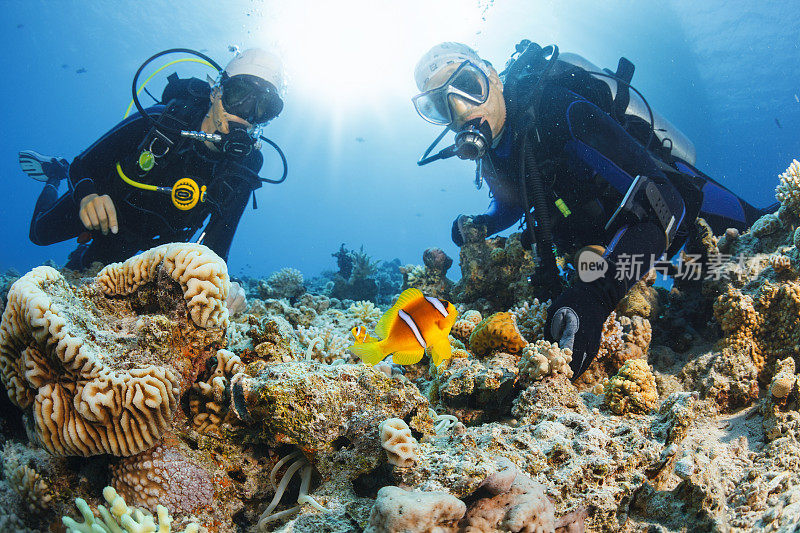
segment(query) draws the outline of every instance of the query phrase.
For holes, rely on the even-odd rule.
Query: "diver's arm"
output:
[[[651,270],[668,248],[667,235],[656,214],[651,211],[641,221],[633,221],[620,226],[607,246],[603,257],[608,264],[608,269],[602,277],[589,283],[578,280],[556,299],[548,311],[548,321],[545,326],[546,340],[557,341],[562,348],[569,348],[573,350],[572,369],[576,378],[584,372],[595,356],[599,348],[603,323],[634,284]],[[674,222],[676,228],[682,222],[685,211],[683,200],[675,189],[665,178],[655,177],[653,181],[670,213],[675,217]]]
[[[487,235],[492,235],[508,228],[520,220],[524,213],[524,209],[521,206],[500,201],[494,195],[490,201],[489,207],[486,213],[479,216],[487,228]]]
[[[98,185],[108,179],[111,175],[117,162],[130,155],[136,149],[150,128],[150,123],[143,117],[136,113],[115,126],[73,160],[69,169],[69,179],[73,200],[77,206],[85,197],[107,188]],[[148,109],[151,114],[157,114],[163,111],[163,106],[155,106]]]

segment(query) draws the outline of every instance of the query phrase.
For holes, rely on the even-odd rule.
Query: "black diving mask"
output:
[[[417,163],[422,166],[437,160],[458,156],[461,159],[477,161],[483,157],[491,146],[493,139],[491,129],[487,121],[481,118],[475,118],[465,123],[456,131],[454,143],[431,156],[429,155],[442,139],[449,129],[447,128],[431,143]]]
[[[264,124],[277,117],[282,110],[284,105],[274,85],[256,76],[241,74],[223,80],[220,85],[222,104],[226,112],[239,117],[252,124]]]

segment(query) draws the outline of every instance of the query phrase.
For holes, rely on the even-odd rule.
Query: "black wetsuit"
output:
[[[81,269],[97,261],[107,264],[125,259],[139,251],[167,242],[187,242],[207,221],[202,242],[226,260],[236,228],[252,192],[261,185],[257,177],[263,161],[260,151],[254,150],[245,158],[236,158],[208,149],[202,142],[179,139],[149,172],[143,172],[137,164],[140,153],[151,145],[151,124],[138,113],[120,123],[72,161],[67,170],[69,190],[59,198],[51,178],[37,202],[30,228],[30,239],[37,245],[47,245],[76,237],[87,232],[78,216],[79,203],[87,194],[110,195],[116,208],[119,230],[117,234],[92,231],[90,243],[80,245],[70,256],[67,267]],[[161,100],[167,104],[150,107],[147,112],[158,120],[168,107],[167,119],[173,125],[182,123],[184,129],[198,130],[210,106],[208,85],[198,80],[171,80]],[[170,195],[133,187],[122,180],[115,169],[118,161],[128,177],[138,182],[171,188],[178,179],[189,177],[206,190],[203,200],[190,210],[180,210],[173,203]],[[161,153],[165,145],[157,139],[152,151]]]
[[[648,272],[655,261],[667,251],[669,256],[681,247],[698,215],[705,217],[719,234],[728,227],[747,228],[763,211],[752,207],[687,163],[670,158],[667,150],[660,149],[671,164],[666,164],[644,148],[650,134],[636,117],[620,116],[608,85],[580,68],[558,60],[541,87],[539,105],[532,104],[533,94],[521,105],[513,105],[505,93],[508,113],[505,130],[497,143],[482,160],[483,176],[493,193],[489,210],[476,218],[477,223],[485,224],[490,235],[506,229],[520,220],[530,204],[525,199],[520,178],[520,158],[532,155],[543,178],[553,240],[560,252],[572,252],[588,244],[603,245],[610,268],[606,276],[592,283],[577,281],[555,301],[548,314],[551,319],[558,308],[573,307],[580,316],[581,327],[592,329],[576,342],[572,365],[576,377],[586,369],[597,351],[602,323],[639,277],[615,276],[616,268],[633,256],[642,261],[637,270],[640,276]],[[656,186],[678,229],[668,250],[666,228],[651,211],[641,220],[605,227],[637,174],[647,176]],[[533,105],[537,122],[521,116]],[[546,330],[549,341],[557,337],[548,323]],[[453,238],[459,244],[460,234],[454,222]],[[620,124],[629,121],[628,131]],[[523,129],[529,132],[526,143]],[[559,209],[556,201],[567,209]]]

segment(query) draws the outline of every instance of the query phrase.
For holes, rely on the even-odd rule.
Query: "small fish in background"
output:
[[[800,103],[800,96],[799,98],[797,94],[794,94],[794,97],[797,103]]]
[[[228,45],[228,51],[235,54],[239,54],[240,53],[240,49],[238,45]]]
[[[69,67],[69,65],[67,64],[62,64],[61,67],[63,69],[68,69]]]
[[[380,339],[369,335],[366,328],[363,326],[356,326],[351,329],[351,333],[354,338],[354,343],[359,344],[366,342],[375,342],[380,341]]]
[[[777,117],[774,120],[778,128],[782,129],[781,123],[779,121]]]
[[[364,138],[359,136],[360,137],[356,137],[355,140],[356,142],[363,143],[365,142],[365,140]]]
[[[442,361],[451,357],[452,351],[448,336],[458,314],[452,303],[437,298],[424,296],[418,289],[412,288],[402,292],[395,304],[381,317],[376,328],[376,334],[383,339],[351,345],[348,349],[369,365],[375,365],[392,353],[393,364],[408,365],[419,362],[427,349],[434,365],[438,366]]]
[[[24,28],[24,24],[20,23],[19,22],[16,26],[17,29],[21,29]]]
[[[87,72],[86,68],[82,67],[81,67],[74,71],[78,74],[82,74]]]

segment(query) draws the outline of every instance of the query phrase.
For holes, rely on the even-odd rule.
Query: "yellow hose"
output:
[[[204,60],[196,58],[182,58],[169,62],[158,69],[149,76],[142,84],[137,91],[137,97],[142,92],[150,80],[157,74],[166,68],[178,63],[187,62],[196,62],[210,67],[216,71],[216,68],[208,62]],[[134,104],[133,98],[127,108],[123,118],[127,118]]]
[[[138,188],[151,191],[159,191],[159,187],[154,185],[146,184],[134,181],[127,177],[123,171],[119,162],[117,162],[116,167],[118,174],[123,181],[132,186]]]

